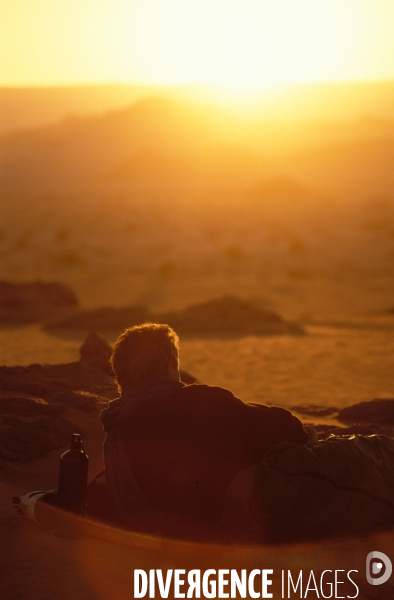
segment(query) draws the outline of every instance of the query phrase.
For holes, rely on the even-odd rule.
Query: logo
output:
[[[369,584],[374,585],[380,585],[388,581],[392,573],[392,563],[388,556],[381,552],[377,551],[373,551],[368,554],[366,561],[366,577]]]

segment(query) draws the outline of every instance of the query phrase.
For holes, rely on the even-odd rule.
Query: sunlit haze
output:
[[[225,86],[239,92],[263,87],[270,83],[304,81],[382,80],[394,78],[394,37],[391,32],[394,21],[394,3],[390,0],[239,0],[231,2],[223,0],[101,0],[90,0],[55,3],[48,0],[4,0],[1,5],[0,30],[3,49],[0,60],[0,86],[79,84],[105,82],[134,82],[156,84],[206,83]]]
[[[168,309],[227,293],[263,298],[266,306],[293,317],[309,312],[325,313],[380,309],[393,303],[394,186],[394,0],[111,0],[67,0],[3,0],[0,4],[0,37],[3,47],[0,64],[0,279],[63,281],[76,288],[84,306],[139,304]],[[374,276],[385,280],[366,294],[363,283]],[[343,281],[350,286],[357,280],[353,291],[337,292]],[[329,294],[322,277],[334,282]]]

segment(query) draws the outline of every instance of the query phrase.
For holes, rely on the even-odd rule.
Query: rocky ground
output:
[[[2,280],[0,283],[0,323],[9,325],[11,323],[25,323],[43,321],[50,315],[59,318],[64,317],[77,309],[79,302],[75,294],[67,285],[57,282],[46,282],[38,281],[22,283],[16,283]]]

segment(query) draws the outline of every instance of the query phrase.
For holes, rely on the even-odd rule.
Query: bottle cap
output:
[[[70,449],[77,450],[82,450],[83,448],[82,439],[80,434],[75,433],[71,435],[73,436],[72,437],[70,445]]]

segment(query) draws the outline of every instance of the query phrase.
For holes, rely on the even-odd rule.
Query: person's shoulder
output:
[[[245,404],[239,399],[228,389],[217,386],[213,386],[205,384],[192,384],[184,387],[181,391],[177,393],[177,397],[175,401],[180,403],[184,408],[188,407],[188,409],[211,414],[218,413],[224,418],[224,415],[229,415],[244,409]]]
[[[246,409],[248,413],[269,416],[275,418],[288,418],[292,416],[292,413],[288,410],[281,407],[268,405],[261,403],[246,402],[237,397],[228,389],[217,386],[213,386],[205,384],[190,384],[182,388],[179,393],[181,394],[182,399],[198,400],[205,399],[231,402],[241,408]]]
[[[193,398],[206,397],[226,398],[230,400],[234,399],[238,400],[230,390],[217,386],[213,386],[205,384],[199,384],[193,383],[182,388],[181,393],[183,397]]]
[[[196,399],[197,400],[206,399],[212,401],[222,401],[228,404],[231,403],[241,409],[245,409],[249,412],[260,411],[266,409],[270,412],[269,407],[263,404],[255,404],[246,402],[235,396],[229,389],[205,384],[192,384],[184,387],[181,391],[182,398],[192,400]]]

